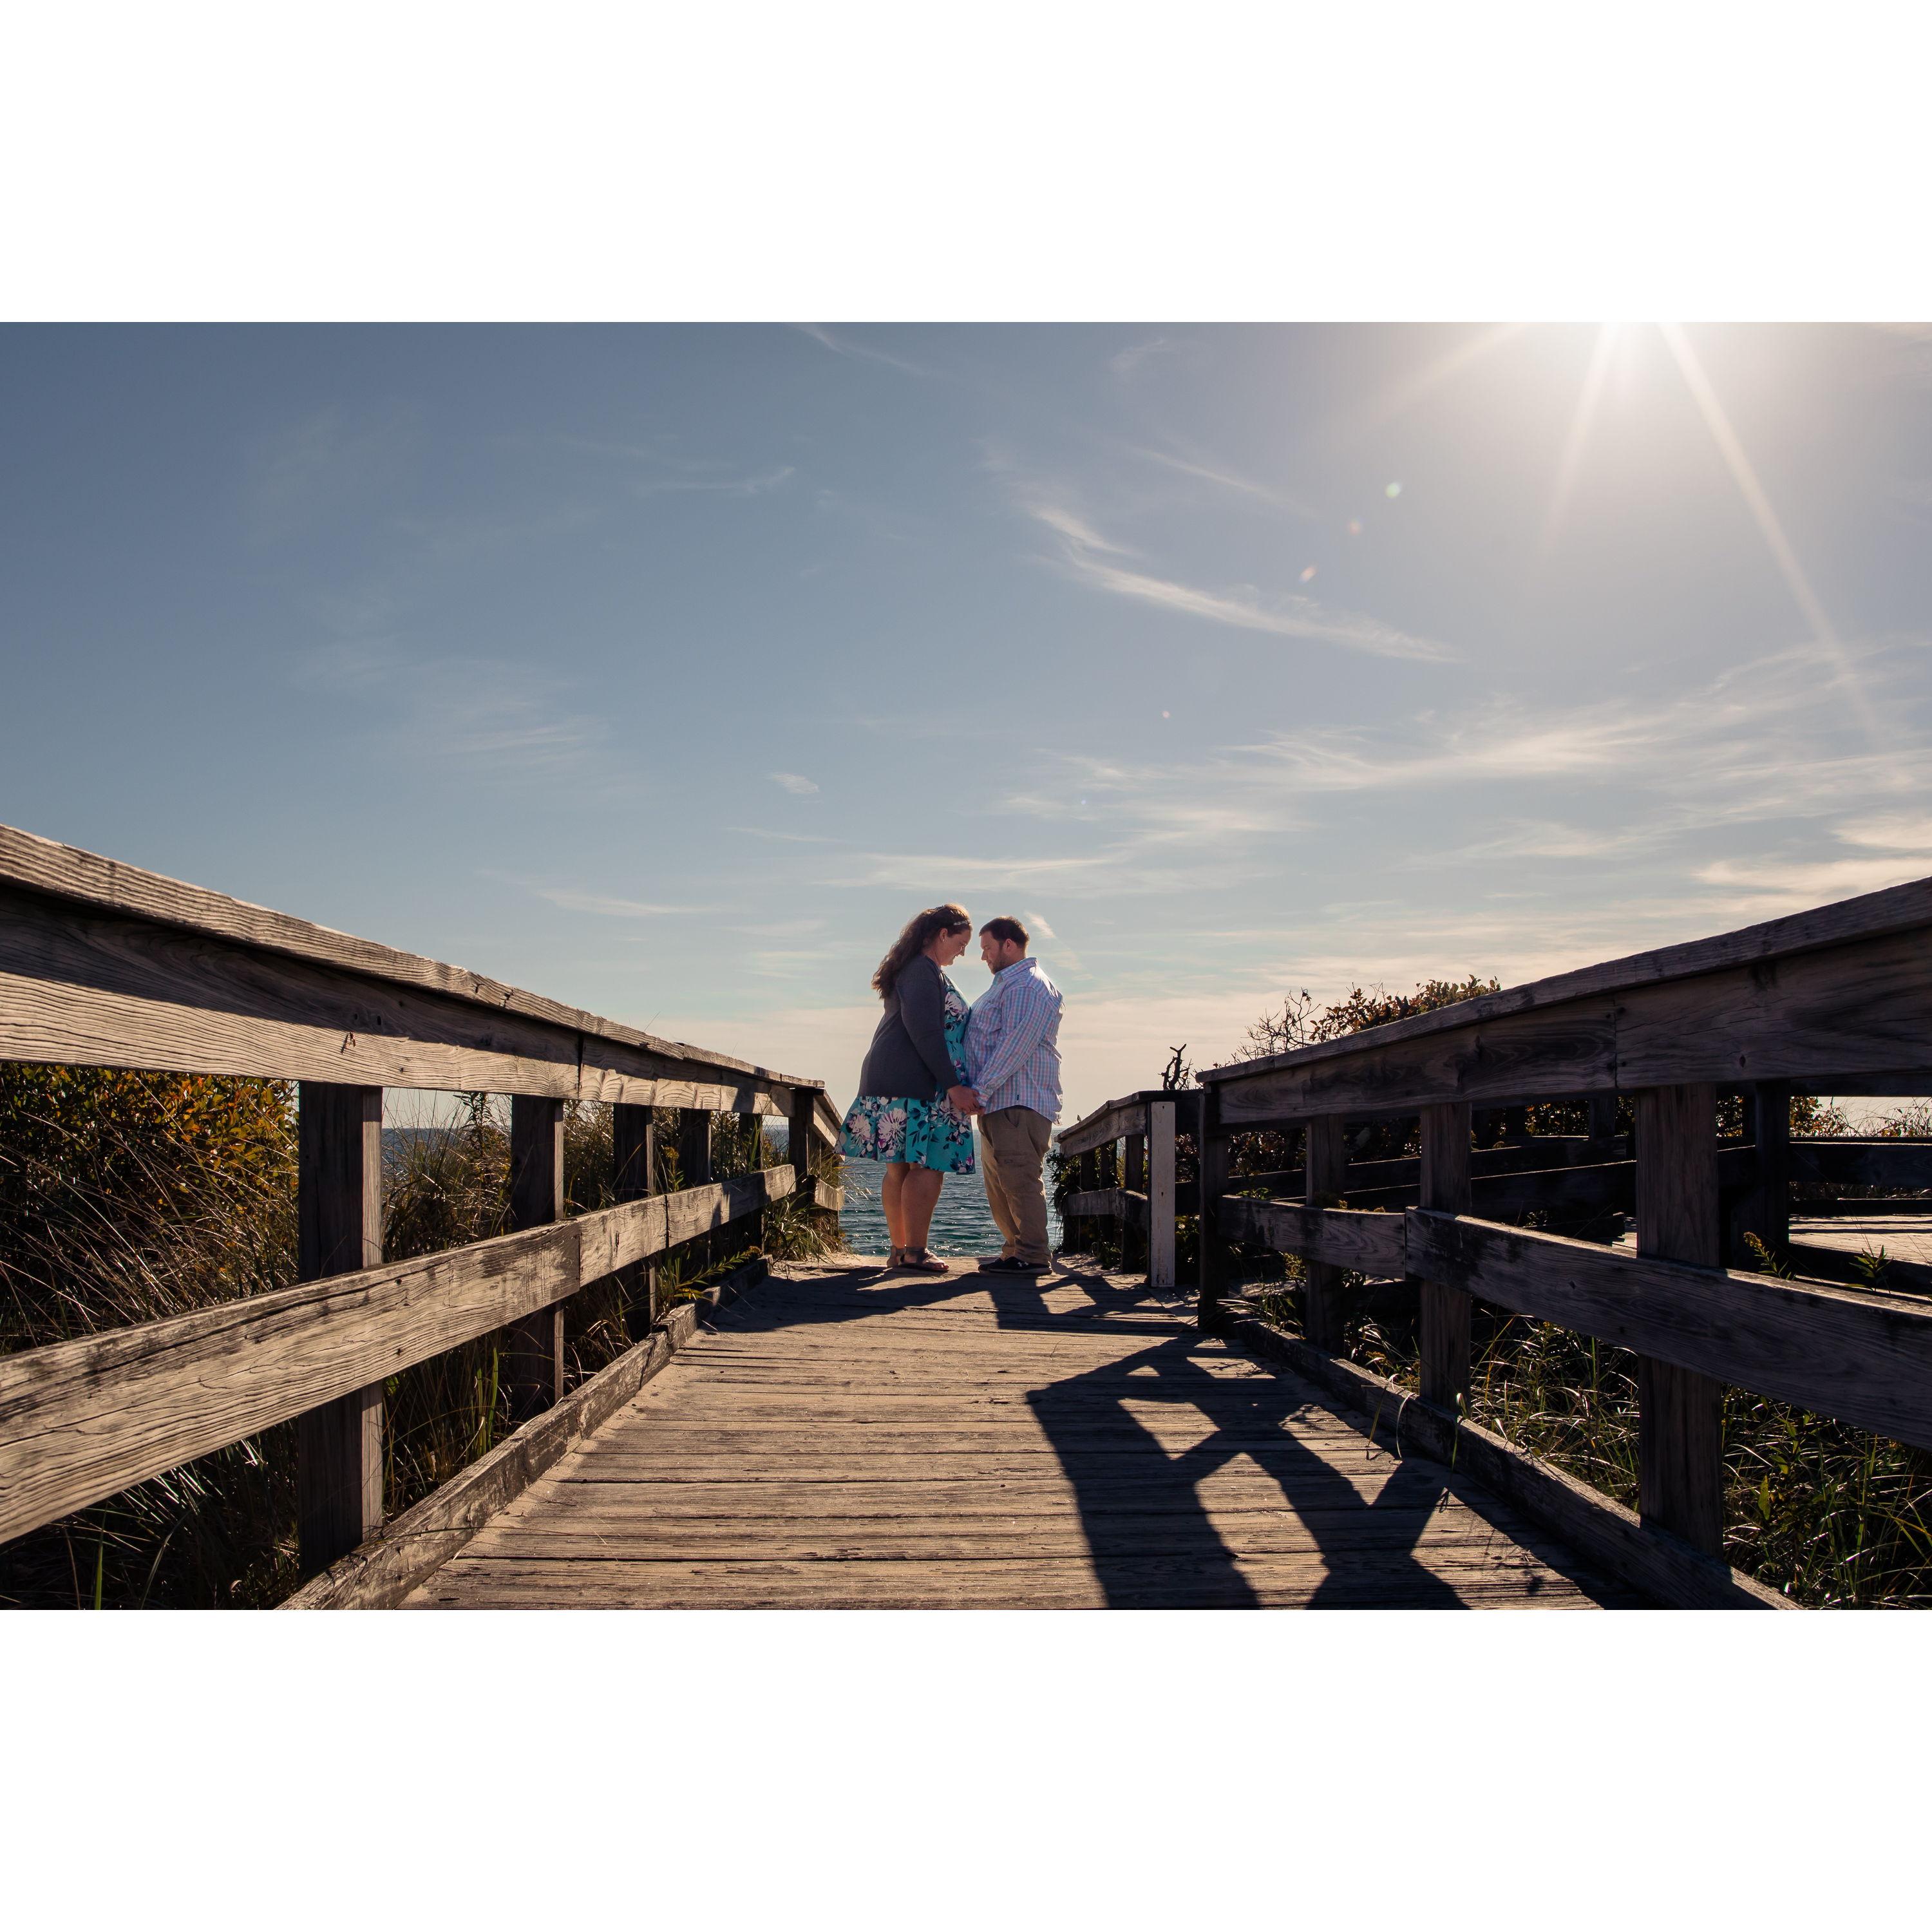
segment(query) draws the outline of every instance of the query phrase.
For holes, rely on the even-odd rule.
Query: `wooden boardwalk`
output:
[[[1130,1278],[1076,1271],[1030,1282],[984,1277],[962,1265],[945,1280],[846,1268],[787,1267],[722,1312],[629,1403],[500,1514],[407,1599],[409,1607],[1588,1607],[1636,1601],[1472,1482],[1435,1462],[1373,1447],[1307,1383],[1198,1333],[1190,1304]]]

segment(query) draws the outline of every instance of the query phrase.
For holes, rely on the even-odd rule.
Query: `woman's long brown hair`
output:
[[[946,903],[924,910],[909,921],[875,971],[871,982],[883,999],[889,995],[898,976],[913,958],[922,952],[938,934],[970,930],[970,917],[964,908],[955,904]]]

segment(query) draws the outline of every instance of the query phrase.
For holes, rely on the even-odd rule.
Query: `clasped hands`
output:
[[[948,1090],[947,1103],[955,1112],[970,1118],[983,1112],[984,1108],[976,1092],[971,1088],[956,1084]]]

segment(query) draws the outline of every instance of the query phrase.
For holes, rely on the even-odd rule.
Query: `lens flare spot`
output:
[[[1385,494],[1387,497],[1392,500],[1400,496],[1402,487],[1400,482],[1391,482],[1385,487]]]
[[[1303,569],[1300,574],[1300,580],[1305,584],[1313,580],[1316,574],[1316,567],[1311,564]]]
[[[1363,532],[1364,526],[1359,520],[1352,520],[1347,526],[1348,532],[1352,536],[1360,536]]]

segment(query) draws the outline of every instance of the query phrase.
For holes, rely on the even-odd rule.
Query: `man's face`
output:
[[[980,934],[981,957],[991,973],[996,974],[1004,968],[1016,962],[1021,956],[1020,949],[1012,941],[1000,941],[989,933]]]

